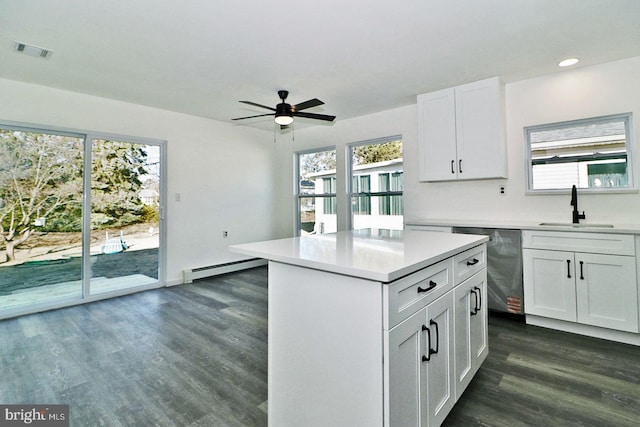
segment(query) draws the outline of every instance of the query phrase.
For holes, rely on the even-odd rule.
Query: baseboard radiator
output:
[[[183,270],[183,284],[192,283],[194,280],[232,272],[261,266],[267,264],[267,260],[256,258],[225,263],[204,267],[188,269]]]

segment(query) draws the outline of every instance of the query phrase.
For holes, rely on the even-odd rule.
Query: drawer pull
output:
[[[580,263],[580,279],[583,280],[584,280],[584,274],[583,270],[584,262],[582,261],[578,262]]]
[[[427,333],[427,345],[426,347],[427,351],[427,355],[422,355],[422,359],[421,357],[422,362],[425,362],[430,361],[431,351],[431,337],[429,328],[425,325],[423,323],[421,331],[422,329],[422,331]]]
[[[425,288],[418,287],[417,290],[418,294],[419,293],[427,292],[433,289],[437,286],[437,283],[433,281],[430,280],[429,283],[429,287]]]
[[[475,265],[475,264],[479,263],[479,259],[473,258],[473,260],[471,261],[467,261],[466,265],[469,266]]]
[[[476,312],[480,311],[482,308],[482,290],[479,288],[474,286],[474,289],[476,289],[479,302],[479,303],[476,308]]]
[[[471,292],[469,293],[474,295],[474,306],[470,309],[472,310],[470,314],[471,316],[479,314],[478,313],[479,309],[478,298],[478,294],[475,290],[480,290],[476,287],[475,287],[468,292]]]
[[[438,353],[439,349],[439,335],[438,324],[434,320],[430,320],[430,326],[434,326],[435,327],[436,343],[436,348],[432,349],[430,345],[429,347],[429,355],[436,354]]]
[[[571,278],[571,260],[566,260],[567,264],[567,278]]]

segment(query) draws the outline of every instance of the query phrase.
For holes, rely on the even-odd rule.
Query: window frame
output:
[[[307,198],[316,198],[324,200],[333,197],[333,202],[332,206],[336,212],[335,214],[337,217],[337,168],[334,174],[334,184],[332,193],[322,193],[318,194],[314,193],[301,193],[300,165],[300,157],[303,155],[328,151],[334,151],[336,156],[336,168],[337,166],[337,149],[335,145],[333,146],[328,146],[303,150],[294,152],[294,172],[293,176],[294,182],[294,215],[295,219],[294,224],[294,236],[301,236],[302,223],[301,222],[301,200]]]
[[[628,186],[624,187],[593,187],[587,188],[583,187],[577,188],[581,193],[598,194],[627,193],[637,193],[638,189],[634,177],[634,165],[633,116],[631,112],[623,113],[573,120],[539,125],[527,126],[523,128],[524,138],[524,148],[525,152],[524,161],[524,165],[526,178],[525,183],[526,186],[525,191],[527,195],[536,195],[565,194],[571,191],[571,188],[543,189],[534,189],[533,184],[533,160],[531,146],[531,134],[537,132],[558,129],[562,129],[569,128],[591,124],[598,124],[622,121],[625,125],[625,144],[626,166]],[[572,162],[558,162],[558,164],[568,164]]]
[[[392,136],[354,142],[346,145],[346,191],[347,195],[346,199],[347,207],[347,229],[353,230],[354,222],[353,197],[366,197],[368,201],[369,211],[369,215],[371,215],[373,204],[370,199],[373,197],[389,197],[389,205],[392,212],[391,203],[392,196],[398,196],[403,197],[403,191],[391,191],[392,183],[391,172],[388,172],[389,176],[389,191],[363,192],[354,191],[353,156],[355,148],[368,145],[380,145],[395,141],[400,141],[404,144],[402,135],[394,135]],[[401,202],[403,212],[400,216],[404,216],[404,206]],[[380,201],[376,201],[378,210]],[[404,161],[402,169],[404,175]],[[370,179],[369,185],[372,184]]]

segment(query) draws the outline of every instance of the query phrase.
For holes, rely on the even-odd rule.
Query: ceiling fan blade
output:
[[[276,109],[275,108],[259,104],[249,101],[239,101],[239,102],[254,106],[271,110],[272,111],[276,111]]]
[[[301,110],[310,108],[322,105],[325,103],[316,98],[314,98],[292,106],[293,111],[301,111]]]
[[[260,117],[269,116],[273,116],[276,114],[269,113],[265,114],[257,115],[243,117],[230,119],[233,120],[240,120],[253,118]]]
[[[298,117],[328,121],[333,121],[335,118],[335,116],[329,115],[312,113],[300,112],[293,112],[292,115]]]

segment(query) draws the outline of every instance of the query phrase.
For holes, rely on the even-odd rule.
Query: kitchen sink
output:
[[[610,224],[603,224],[581,223],[576,224],[574,223],[563,223],[547,222],[543,222],[538,224],[541,226],[549,226],[566,227],[589,228],[614,228],[614,226]]]

